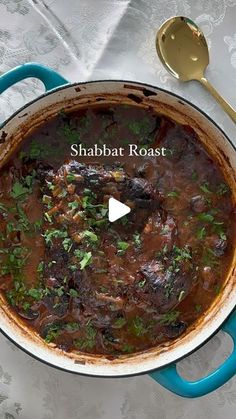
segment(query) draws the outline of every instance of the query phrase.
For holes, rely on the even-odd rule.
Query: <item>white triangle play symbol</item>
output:
[[[113,222],[119,219],[128,214],[131,210],[128,206],[122,203],[114,198],[110,198],[109,200],[109,204],[108,209],[109,207],[108,215],[110,223],[111,222]]]

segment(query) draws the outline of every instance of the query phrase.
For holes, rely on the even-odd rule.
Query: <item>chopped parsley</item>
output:
[[[65,238],[67,237],[67,233],[68,232],[56,229],[51,228],[53,229],[46,230],[46,231],[43,235],[44,238],[47,245],[51,246],[53,243],[53,239],[61,238]]]
[[[96,330],[92,325],[88,325],[86,328],[86,335],[75,340],[74,343],[77,348],[81,350],[86,349],[91,349],[95,346],[96,340],[97,331]]]
[[[5,214],[3,213],[7,213],[7,209],[4,205],[0,203],[0,213]]]
[[[135,135],[144,137],[148,135],[152,130],[152,126],[150,126],[150,120],[147,118],[145,117],[139,121],[135,120],[136,121],[130,121],[128,124],[128,128],[131,133]]]
[[[203,213],[198,214],[198,219],[203,222],[210,223],[212,223],[214,220],[214,216],[212,214],[203,212]]]
[[[68,254],[71,250],[73,245],[73,241],[70,238],[66,237],[63,241],[62,243],[64,250],[68,252]]]
[[[219,260],[218,262],[217,257],[213,250],[209,248],[205,247],[204,246],[202,257],[202,264],[206,266],[215,267],[219,265]]]
[[[38,273],[42,273],[44,269],[44,261],[42,261],[38,264],[37,271]]]
[[[134,352],[135,348],[133,345],[129,344],[124,344],[122,347],[122,352],[126,353],[130,353]]]
[[[203,227],[197,230],[197,238],[200,240],[204,239],[206,236],[206,229],[207,228]]]
[[[85,267],[91,264],[92,260],[92,253],[90,252],[84,252],[78,249],[76,249],[74,253],[74,254],[80,261],[80,268],[81,270],[85,269]]]
[[[28,295],[34,299],[34,300],[39,301],[42,299],[43,295],[43,290],[35,288],[30,288],[28,291]]]
[[[52,221],[52,216],[51,216],[46,212],[44,215],[44,219],[50,223],[52,223],[53,219]]]
[[[80,139],[80,135],[78,131],[73,127],[70,126],[69,122],[65,124],[64,124],[63,128],[60,130],[59,134],[63,134],[63,135],[67,141],[70,145],[79,143]]]
[[[147,333],[149,329],[150,328],[146,326],[142,318],[138,316],[137,316],[133,319],[131,328],[133,332],[137,337],[141,337],[142,336],[146,333]]]
[[[223,240],[226,240],[226,235],[224,229],[224,223],[225,222],[216,220],[214,216],[217,211],[218,210],[211,210],[211,212],[205,213],[207,212],[199,213],[197,217],[201,222],[205,223],[210,224],[213,231],[215,233]],[[206,231],[205,227],[202,227],[197,233],[197,238],[202,239],[206,237]]]
[[[79,323],[75,322],[67,322],[66,324],[65,322],[64,329],[68,332],[73,332],[77,331],[80,327]]]
[[[199,313],[202,311],[202,305],[200,304],[195,304],[195,310],[198,314]]]
[[[118,248],[117,254],[120,256],[124,254],[125,254],[126,251],[129,247],[129,243],[122,241],[118,241],[117,244],[117,250]]]
[[[178,198],[180,196],[180,192],[178,191],[172,191],[168,193],[167,192],[167,197]]]
[[[0,268],[0,272],[2,275],[11,274],[13,275],[13,278],[20,278],[22,269],[25,265],[25,263],[27,259],[30,254],[30,251],[25,247],[21,246],[11,249],[8,248],[1,250],[1,254],[3,251],[6,255],[6,260],[5,258],[4,262]]]
[[[18,199],[19,198],[25,197],[25,195],[30,193],[31,192],[29,188],[29,187],[23,185],[18,181],[16,181],[13,186],[12,188],[11,195],[14,199]]]
[[[72,210],[74,210],[78,208],[79,206],[79,202],[78,201],[74,201],[69,203],[68,202],[68,207]]]
[[[98,237],[94,232],[87,230],[86,230],[82,232],[81,235],[81,236],[86,238],[90,241],[93,242],[93,243],[98,241]]]
[[[191,175],[191,179],[194,181],[198,180],[198,176],[199,177],[197,172],[194,170]]]
[[[69,294],[70,296],[76,298],[74,297],[78,297],[79,294],[78,293],[75,289],[71,288],[69,291]]]
[[[178,297],[178,301],[180,302],[184,299],[185,295],[185,291],[183,290],[181,290]]]
[[[138,285],[141,289],[142,288],[144,287],[146,283],[146,279],[142,279],[144,280],[140,280],[138,283]]]
[[[204,182],[204,183],[200,185],[200,189],[205,193],[210,194],[213,192],[209,189],[209,182]]]
[[[216,193],[218,194],[216,195],[222,196],[226,194],[230,193],[230,189],[228,185],[222,182],[223,183],[220,183],[218,187]]]
[[[31,193],[33,184],[36,174],[37,173],[33,170],[31,174],[26,176],[25,178],[21,178],[21,182],[18,180],[13,184],[11,192],[11,197],[15,199],[25,199],[27,195]]]
[[[141,245],[141,237],[140,233],[135,232],[137,233],[133,234],[133,241],[136,248],[140,247]]]
[[[116,319],[114,323],[113,324],[114,327],[117,328],[122,328],[126,323],[126,319],[123,317],[119,317],[121,318]]]
[[[176,311],[171,311],[167,313],[163,314],[160,320],[160,324],[163,325],[168,325],[175,324],[180,314],[180,312],[175,310]]]
[[[53,324],[48,328],[47,333],[45,337],[45,341],[46,343],[50,343],[54,342],[59,335],[61,330],[61,325],[55,324]]]
[[[75,174],[71,173],[69,173],[68,175],[67,173],[66,179],[69,183],[74,181],[76,178]]]
[[[191,251],[187,246],[185,246],[181,248],[174,245],[171,252],[171,262],[168,268],[168,271],[176,273],[179,272],[181,264],[184,262],[191,261],[192,258]]]

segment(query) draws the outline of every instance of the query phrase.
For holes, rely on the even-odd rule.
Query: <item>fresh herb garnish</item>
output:
[[[198,176],[199,177],[197,172],[194,170],[191,175],[191,179],[194,181],[198,180]]]
[[[123,317],[119,317],[121,318],[116,319],[114,323],[113,324],[114,327],[117,328],[122,328],[126,323],[126,319]]]
[[[90,241],[94,243],[98,241],[98,237],[94,232],[87,230],[86,230],[82,232],[81,235],[81,236],[86,238]]]
[[[18,180],[13,184],[11,192],[11,197],[15,199],[24,199],[27,197],[25,196],[29,194],[32,192],[32,188],[35,178],[36,174],[37,173],[33,170],[31,174],[26,176],[25,178],[21,178],[21,181]]]
[[[92,325],[88,325],[86,328],[86,336],[84,337],[80,337],[80,338],[75,340],[74,343],[77,348],[81,350],[86,349],[91,349],[95,346],[96,340],[97,331],[96,330]]]
[[[48,231],[47,229],[43,235],[43,236],[47,245],[51,246],[53,243],[53,239],[62,238],[66,238],[67,236],[67,232],[61,230],[55,229],[49,229]]]
[[[78,201],[75,201],[68,203],[68,207],[72,210],[77,209],[79,206],[79,202]]]
[[[124,216],[120,218],[118,222],[122,224],[124,226],[128,224],[129,222],[129,218],[126,216]]]
[[[36,231],[40,230],[41,226],[42,228],[43,220],[41,219],[38,220],[33,223],[34,230]]]
[[[15,199],[21,198],[26,196],[25,195],[29,194],[31,191],[29,188],[29,187],[23,185],[18,181],[16,181],[12,187],[11,196]]]
[[[6,295],[8,300],[9,304],[13,306],[17,306],[21,304],[24,304],[24,302],[26,295],[26,289],[24,284],[21,279],[15,279],[14,282],[14,288],[10,289],[12,290],[7,291]]]
[[[47,212],[44,214],[44,218],[47,222],[52,223],[53,222],[52,218],[51,214],[50,216]]]
[[[42,299],[43,295],[43,290],[41,289],[34,288],[30,288],[28,291],[28,295],[34,299],[34,300],[39,301]]]
[[[79,294],[77,293],[79,292],[72,288],[69,290],[69,294],[70,296],[75,298],[78,297]]]
[[[132,328],[134,334],[138,337],[143,336],[147,331],[148,333],[149,328],[145,325],[143,319],[141,317],[137,316],[133,319],[131,328]]]
[[[65,322],[63,329],[64,329],[68,332],[73,332],[79,330],[80,326],[79,323],[75,322],[67,322],[66,324]]]
[[[50,343],[54,342],[59,335],[61,330],[61,325],[55,324],[53,324],[48,328],[47,333],[45,337],[45,342]]]
[[[199,313],[202,311],[202,305],[200,304],[195,304],[195,310],[198,314]]]
[[[212,267],[220,265],[219,264],[219,260],[218,262],[217,257],[213,250],[209,248],[205,247],[204,246],[202,257],[202,263],[203,265]]]
[[[9,274],[9,273],[13,275],[13,278],[18,278],[21,276],[21,272],[23,267],[24,266],[27,259],[30,254],[29,250],[25,247],[23,247],[19,246],[12,249],[7,249],[9,248],[3,249],[3,250],[6,255],[6,260],[5,258],[4,263],[0,268],[0,272],[2,275]]]
[[[220,284],[216,284],[218,285],[215,285],[214,290],[214,292],[217,296],[219,294],[222,287]]]
[[[118,248],[117,254],[120,256],[124,254],[129,247],[129,243],[122,241],[118,241],[117,244],[117,250]]]
[[[222,240],[226,240],[226,235],[223,227],[224,223],[225,222],[216,220],[213,214],[217,213],[217,210],[212,209],[211,212],[206,213],[206,212],[201,213],[197,216],[200,221],[211,225],[211,227],[214,233],[218,234],[218,235]],[[206,234],[206,229],[203,227],[198,231],[197,236],[200,239],[205,238]]]
[[[142,288],[144,287],[146,283],[146,279],[142,279],[144,280],[140,280],[138,283],[138,285],[141,289]]]
[[[169,266],[168,267],[168,271],[176,273],[179,272],[181,264],[184,262],[191,261],[192,258],[191,251],[187,246],[185,246],[181,248],[174,245],[171,252],[171,262]]]
[[[7,208],[5,207],[6,206],[0,203],[0,213],[5,214],[3,213],[7,213]]]
[[[20,231],[29,231],[31,226],[31,224],[23,209],[20,205],[21,204],[17,204],[16,207],[18,214],[18,224],[17,222]]]
[[[200,240],[204,239],[206,236],[206,229],[207,228],[203,227],[197,230],[197,238]]]
[[[68,253],[70,252],[73,245],[73,241],[70,238],[66,237],[63,241],[62,243],[64,250],[68,252]]]
[[[219,195],[222,196],[226,194],[230,193],[230,189],[228,185],[222,182],[223,183],[220,183],[218,187],[216,192],[218,196]]]
[[[165,235],[169,233],[170,229],[169,225],[163,225],[165,226],[161,229],[160,234],[161,235]]]
[[[73,272],[77,271],[78,269],[77,265],[74,265],[72,264],[67,267]]]
[[[200,185],[200,189],[205,193],[210,194],[213,192],[209,189],[209,182],[204,182],[204,183]]]
[[[148,140],[148,138],[144,138],[148,136],[148,134],[152,131],[152,127],[150,124],[150,120],[147,118],[145,117],[139,121],[130,121],[128,124],[128,129],[135,135],[143,137],[143,140]],[[151,142],[151,139],[150,140]]]
[[[61,286],[57,288],[54,288],[54,292],[56,296],[61,297],[65,294],[65,290],[64,286]]]
[[[137,246],[137,248],[141,246],[141,237],[140,233],[135,232],[137,233],[133,234],[133,241],[136,248]]]
[[[180,192],[178,191],[172,191],[168,193],[167,192],[167,197],[178,198],[180,196]]]
[[[70,145],[73,144],[78,144],[80,140],[80,135],[76,128],[70,126],[68,122],[67,124],[65,124],[60,132],[65,138]]]
[[[178,301],[180,302],[184,299],[185,295],[185,291],[183,290],[181,290],[178,297]]]
[[[205,212],[198,214],[198,219],[203,222],[210,223],[212,223],[214,221],[214,217],[213,215],[209,213],[203,213]]]
[[[67,173],[66,179],[69,183],[74,181],[76,178],[75,174],[71,173],[69,173],[68,175]]]
[[[92,262],[92,253],[90,252],[84,252],[78,249],[76,249],[74,253],[74,254],[80,261],[80,269],[82,270]]]
[[[44,261],[42,261],[38,264],[37,271],[38,273],[42,273],[44,269]]]
[[[160,320],[160,324],[164,325],[168,325],[175,324],[180,314],[180,312],[178,311],[170,311],[170,312],[163,314]]]
[[[121,349],[122,351],[122,352],[126,353],[130,353],[134,352],[135,348],[133,345],[128,344],[124,344]]]

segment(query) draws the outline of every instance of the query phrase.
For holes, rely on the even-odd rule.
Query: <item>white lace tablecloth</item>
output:
[[[156,30],[164,20],[174,15],[185,15],[196,21],[204,31],[210,47],[211,64],[208,70],[209,79],[236,108],[236,0],[0,0],[0,74],[17,65],[31,60],[51,66],[71,81],[82,81],[90,79],[107,79],[111,78],[137,80],[160,86],[184,96],[212,116],[225,130],[231,138],[236,141],[236,127],[214,101],[197,83],[181,84],[166,73],[156,56],[154,41]],[[5,337],[0,336],[0,419],[171,419],[232,419],[236,417],[236,378],[232,379],[225,385],[214,393],[200,399],[187,400],[174,395],[164,389],[147,376],[118,379],[105,379],[76,376],[53,369],[33,359],[7,341]],[[230,338],[219,332],[207,345],[181,362],[178,367],[186,378],[197,378],[216,367],[230,352],[232,346]],[[10,114],[42,91],[42,83],[33,80],[18,84],[0,97],[0,120],[4,120]]]

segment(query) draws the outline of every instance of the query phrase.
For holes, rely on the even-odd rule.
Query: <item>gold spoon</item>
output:
[[[203,33],[202,32],[193,21],[185,17],[173,17],[164,22],[157,33],[156,42],[156,47],[159,58],[168,71],[177,78],[182,81],[197,80],[204,86],[205,86],[235,123],[236,123],[236,111],[222,97],[209,82],[204,75],[205,70],[209,63],[209,53],[207,43]]]

